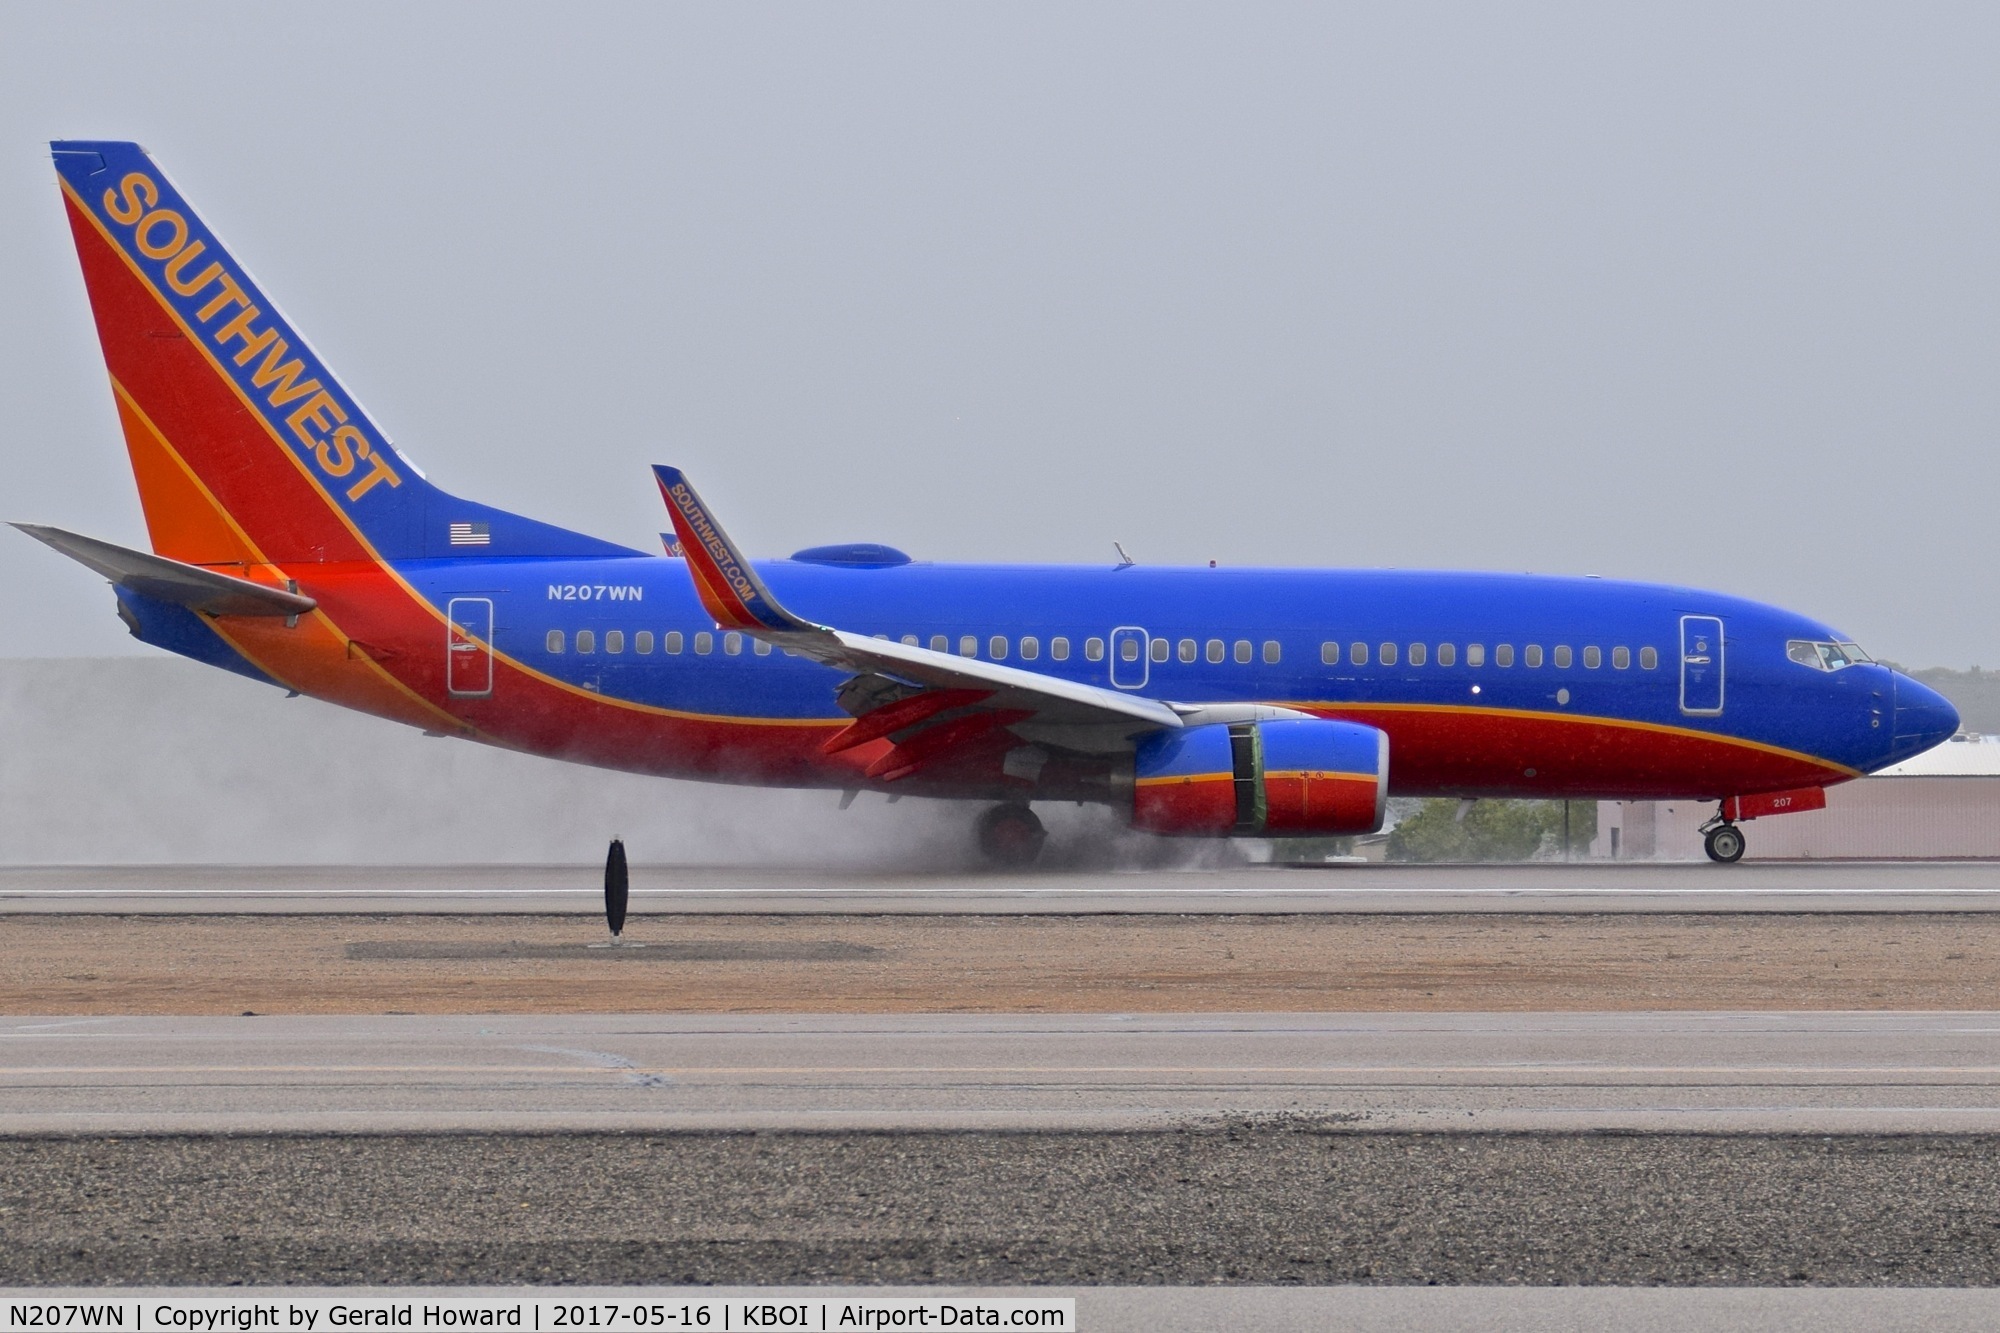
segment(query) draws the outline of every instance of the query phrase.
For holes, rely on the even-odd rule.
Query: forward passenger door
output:
[[[1719,617],[1685,614],[1681,619],[1681,673],[1680,708],[1683,714],[1698,716],[1718,716],[1724,711],[1724,646],[1723,623]]]

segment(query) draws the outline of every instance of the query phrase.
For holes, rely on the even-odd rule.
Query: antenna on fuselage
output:
[[[1114,540],[1113,545],[1120,559],[1116,568],[1122,569],[1134,566],[1136,562],[1125,550],[1121,542]]]

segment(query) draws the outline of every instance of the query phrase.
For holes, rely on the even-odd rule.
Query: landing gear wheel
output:
[[[1724,823],[1708,831],[1705,837],[1705,851],[1710,859],[1720,864],[1733,864],[1741,859],[1745,851],[1745,841],[1743,833],[1733,824]]]
[[[1026,804],[1003,804],[986,811],[978,821],[977,834],[980,851],[992,865],[1004,868],[1020,868],[1030,865],[1037,859],[1046,837],[1044,825]]]

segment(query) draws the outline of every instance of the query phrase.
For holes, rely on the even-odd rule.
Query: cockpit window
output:
[[[1787,656],[1793,662],[1818,670],[1831,672],[1855,664],[1873,661],[1856,645],[1851,643],[1799,640],[1790,640],[1787,646]]]

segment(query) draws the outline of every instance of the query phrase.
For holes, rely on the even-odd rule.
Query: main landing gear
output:
[[[1721,864],[1732,864],[1740,860],[1744,854],[1746,845],[1743,833],[1737,825],[1718,816],[1717,821],[1706,827],[1704,841],[1706,854],[1711,860]]]
[[[1030,865],[1037,859],[1046,838],[1046,832],[1040,820],[1025,803],[1008,803],[994,807],[983,814],[976,825],[979,850],[992,865],[1003,868],[1021,868]]]

